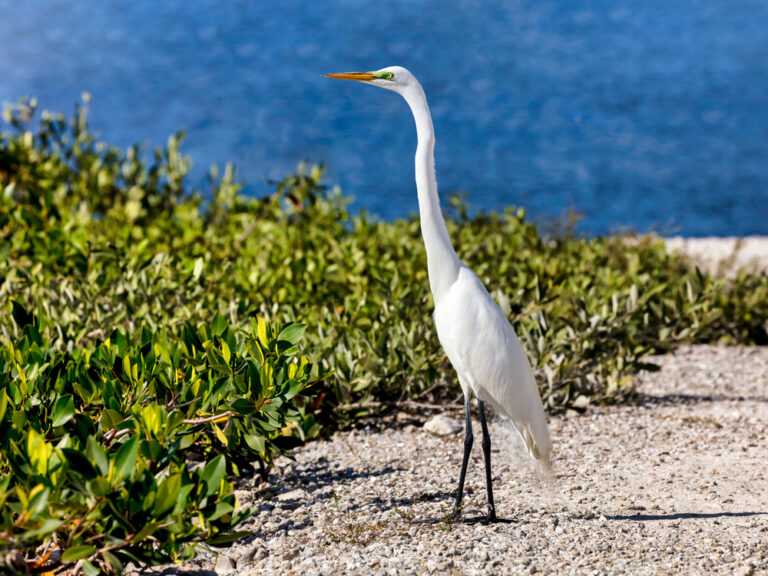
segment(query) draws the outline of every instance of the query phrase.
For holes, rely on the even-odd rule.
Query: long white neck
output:
[[[421,229],[427,255],[429,280],[435,303],[441,298],[458,278],[461,263],[452,246],[440,206],[435,175],[434,156],[435,135],[432,120],[422,87],[418,84],[403,94],[411,109],[416,123],[418,143],[415,159],[415,175],[419,206]]]

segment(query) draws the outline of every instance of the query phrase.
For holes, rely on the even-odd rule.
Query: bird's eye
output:
[[[393,73],[389,71],[382,71],[380,72],[374,72],[373,74],[376,78],[390,81],[394,79],[394,73]]]
[[[387,72],[382,76],[387,80],[391,80],[394,78],[394,74],[391,72]]]

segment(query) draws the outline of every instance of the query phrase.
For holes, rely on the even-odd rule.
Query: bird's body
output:
[[[551,449],[549,433],[539,393],[528,359],[514,330],[501,310],[471,269],[462,265],[457,280],[435,307],[434,318],[439,340],[457,374],[465,397],[471,393],[489,405],[497,415],[510,420],[522,438],[529,454],[547,468]]]
[[[473,440],[470,415],[472,394],[477,398],[480,411],[489,505],[488,521],[496,520],[491,481],[490,442],[485,413],[486,401],[501,418],[509,419],[521,437],[529,454],[546,467],[550,465],[551,443],[545,414],[529,361],[514,330],[501,310],[472,270],[460,261],[452,246],[440,208],[434,165],[434,130],[424,91],[414,76],[406,69],[395,66],[373,72],[332,74],[328,77],[361,81],[398,92],[410,106],[416,125],[418,140],[415,162],[415,169],[421,228],[427,255],[429,281],[435,304],[434,319],[439,340],[458,375],[465,397],[466,427],[465,448],[456,500],[455,511],[459,512],[467,466]]]

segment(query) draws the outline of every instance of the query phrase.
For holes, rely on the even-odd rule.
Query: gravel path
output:
[[[499,424],[492,426],[496,504],[499,515],[510,522],[487,526],[477,523],[446,524],[442,519],[450,510],[462,453],[463,435],[436,436],[421,429],[428,416],[397,415],[377,431],[369,428],[335,434],[330,440],[315,442],[296,451],[296,462],[280,460],[268,488],[257,491],[244,484],[238,496],[260,510],[246,525],[255,535],[216,558],[202,551],[192,565],[164,573],[227,574],[337,575],[348,574],[768,574],[768,481],[766,477],[768,426],[768,348],[699,346],[681,348],[676,355],[655,358],[662,371],[639,375],[638,389],[644,395],[639,404],[593,408],[584,415],[552,418],[556,481],[543,482],[511,446],[509,433]],[[468,472],[464,517],[471,519],[486,513],[481,449],[476,441]]]

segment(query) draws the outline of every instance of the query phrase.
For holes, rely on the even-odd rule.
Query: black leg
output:
[[[464,487],[466,472],[469,458],[473,442],[473,436],[471,422],[471,408],[470,395],[465,396],[465,429],[464,452],[458,487],[458,491],[456,497],[455,505],[453,515],[459,514],[460,510]]]
[[[486,479],[488,502],[488,511],[487,522],[493,522],[497,521],[493,497],[491,465],[491,441],[487,425],[484,403],[478,398],[478,404],[480,415],[480,419],[482,431],[482,446],[485,462]]]

